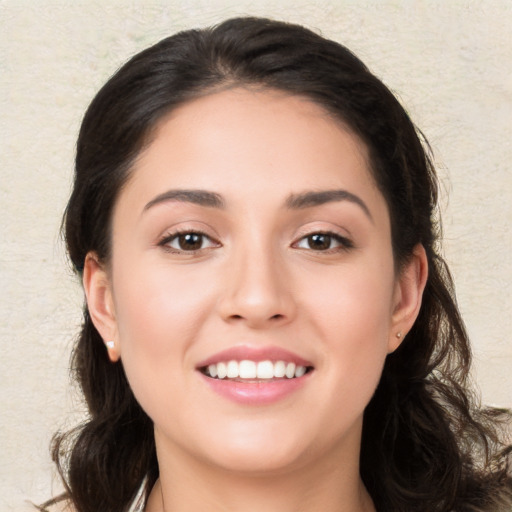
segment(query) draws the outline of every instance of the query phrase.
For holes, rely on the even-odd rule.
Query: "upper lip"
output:
[[[197,368],[203,368],[212,364],[216,364],[220,362],[250,360],[256,362],[268,360],[277,361],[293,362],[297,365],[309,367],[313,366],[311,362],[285,349],[276,346],[258,347],[253,347],[245,345],[238,345],[218,352],[197,364]]]

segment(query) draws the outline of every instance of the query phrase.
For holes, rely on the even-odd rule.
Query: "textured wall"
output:
[[[80,417],[82,405],[69,388],[67,373],[70,345],[80,319],[81,291],[67,266],[58,233],[60,219],[69,190],[75,140],[82,113],[96,90],[121,63],[135,52],[180,28],[210,24],[235,14],[265,15],[303,23],[349,45],[399,96],[432,143],[442,177],[446,254],[456,278],[460,305],[475,346],[476,372],[485,402],[512,407],[512,301],[509,287],[512,279],[512,174],[509,168],[512,157],[512,44],[510,26],[512,3],[508,0],[464,1],[312,0],[243,0],[133,1],[86,0],[73,2],[41,0],[0,0],[0,155],[0,232],[0,386],[0,510],[22,510],[23,499],[43,500],[55,487],[47,449],[52,432]]]

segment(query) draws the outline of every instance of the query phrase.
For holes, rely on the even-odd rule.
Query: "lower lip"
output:
[[[235,380],[211,378],[201,373],[201,376],[212,390],[218,394],[235,402],[247,405],[265,405],[280,401],[289,395],[301,388],[309,379],[311,371],[301,377],[289,379],[286,378],[266,381],[262,380],[254,382],[244,382]]]

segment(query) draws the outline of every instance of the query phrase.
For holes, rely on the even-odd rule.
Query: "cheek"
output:
[[[339,393],[343,391],[348,395],[361,394],[369,400],[380,378],[384,361],[387,355],[389,334],[391,328],[393,288],[392,272],[381,272],[381,264],[373,266],[369,265],[340,271],[336,276],[331,276],[323,282],[317,282],[316,292],[309,295],[307,308],[311,313],[311,319],[318,336],[323,339],[324,363],[333,382],[332,389]]]
[[[118,273],[114,283],[116,315],[122,346],[127,344],[126,340],[134,343],[155,344],[154,350],[160,345],[163,350],[172,348],[179,339],[181,346],[192,335],[198,326],[203,315],[206,315],[213,299],[214,289],[212,281],[197,267],[180,266],[176,268],[164,263],[153,264],[151,261],[147,264],[130,265],[128,261]]]
[[[323,324],[331,332],[334,337],[338,336],[342,339],[353,338],[375,342],[375,334],[379,332],[387,334],[392,316],[393,304],[393,276],[392,271],[382,271],[380,264],[368,265],[348,265],[334,272],[317,273],[309,282],[305,282],[303,288],[310,290],[303,295],[307,301],[306,309],[314,311],[319,320],[319,325]]]
[[[214,285],[196,271],[191,271],[184,266],[175,271],[165,265],[159,264],[132,265],[128,259],[117,266],[114,284],[116,317],[122,362],[131,386],[140,402],[145,406],[156,398],[159,388],[178,385],[177,379],[183,367],[192,369],[193,365],[187,357],[189,347],[193,345],[214,301]]]

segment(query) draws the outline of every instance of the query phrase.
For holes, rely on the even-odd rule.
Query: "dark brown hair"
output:
[[[497,511],[511,505],[510,449],[499,440],[500,418],[509,419],[508,412],[480,409],[467,387],[471,355],[467,335],[455,302],[451,277],[439,252],[440,228],[437,213],[437,183],[427,144],[393,94],[346,48],[299,26],[264,19],[241,18],[229,20],[213,28],[178,33],[139,53],[123,66],[96,95],[85,115],[78,139],[74,187],[64,219],[65,238],[72,263],[80,273],[87,253],[94,250],[104,262],[109,262],[111,217],[115,201],[130,174],[133,160],[150,140],[155,124],[174,107],[212,91],[239,85],[263,87],[309,98],[352,129],[369,148],[373,177],[386,200],[391,217],[393,251],[398,271],[410,256],[415,244],[424,244],[430,271],[418,319],[399,349],[388,357],[378,389],[365,412],[361,453],[361,476],[379,511],[406,512]],[[158,477],[152,422],[136,402],[120,363],[112,365],[85,306],[83,326],[73,355],[73,367],[89,408],[89,419],[75,430],[55,436],[53,454],[77,512],[124,512],[142,485],[147,495]]]

